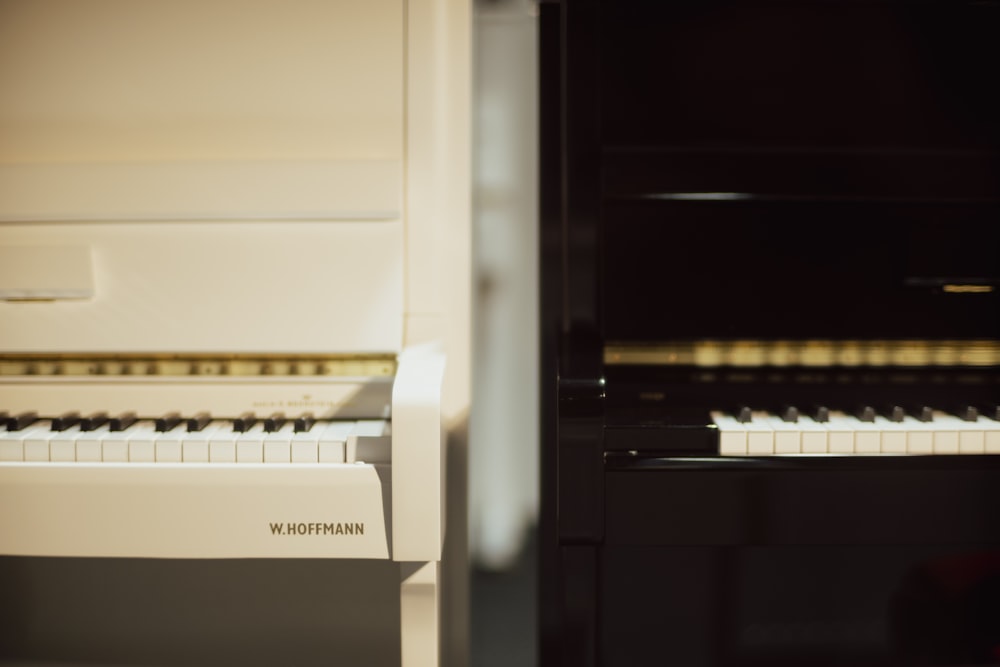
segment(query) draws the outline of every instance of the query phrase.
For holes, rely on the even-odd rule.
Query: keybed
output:
[[[849,411],[826,406],[814,406],[806,411],[787,407],[777,411],[760,410],[745,406],[711,412],[711,420],[718,433],[718,455],[732,456],[831,455],[835,456],[878,455],[1000,454],[1000,408],[996,405],[960,406],[951,411],[924,405],[904,406],[890,404],[885,406],[864,405]]]
[[[231,419],[215,419],[205,412],[187,416],[174,412],[150,419],[137,418],[134,413],[110,416],[105,413],[82,415],[76,411],[46,418],[33,413],[8,414],[0,416],[0,461],[21,462],[154,463],[387,463],[391,461],[390,422],[384,419],[338,420],[315,419],[311,414],[289,419],[279,412],[261,416],[250,413]]]

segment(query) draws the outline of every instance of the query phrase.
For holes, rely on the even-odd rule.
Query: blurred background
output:
[[[537,146],[537,4],[530,0],[477,0],[474,9],[473,263],[474,267],[473,330],[473,402],[470,423],[469,506],[470,606],[470,663],[475,667],[536,664],[536,541],[534,536],[539,504],[538,329]]]

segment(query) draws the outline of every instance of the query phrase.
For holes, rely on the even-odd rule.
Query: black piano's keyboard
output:
[[[40,417],[34,413],[9,414],[0,412],[0,461],[44,462],[245,463],[384,463],[390,460],[389,420],[317,420],[309,414],[287,419],[281,412],[261,417],[248,413],[235,418],[213,419],[207,412],[189,416],[172,413],[153,418],[141,418],[132,413],[116,415],[67,413],[57,416]]]
[[[968,405],[952,411],[922,405],[908,409],[901,406],[862,406],[851,413],[820,406],[804,411],[790,406],[775,412],[742,407],[731,412],[713,411],[711,417],[718,432],[718,453],[723,456],[828,455],[891,455],[1000,454],[1000,408],[993,405],[980,408]]]

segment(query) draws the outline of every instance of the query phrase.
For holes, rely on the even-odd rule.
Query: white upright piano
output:
[[[402,665],[439,665],[439,584],[444,525],[444,436],[467,406],[469,9],[461,0],[124,2],[115,0],[33,1],[0,3],[0,556],[184,559],[379,559],[399,562]]]

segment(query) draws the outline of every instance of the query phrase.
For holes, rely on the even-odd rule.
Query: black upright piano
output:
[[[540,606],[540,664],[560,667],[674,665],[689,667],[1000,665],[1000,3],[992,0],[543,0],[540,6],[542,365],[542,488]]]

